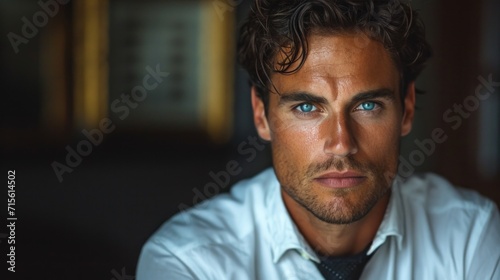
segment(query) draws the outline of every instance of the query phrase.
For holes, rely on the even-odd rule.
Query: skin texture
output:
[[[281,186],[283,200],[292,218],[310,245],[320,254],[333,256],[350,255],[362,251],[372,240],[381,222],[389,200],[392,180],[387,175],[396,173],[398,161],[400,137],[410,133],[414,113],[415,93],[413,82],[409,87],[403,111],[400,95],[400,74],[389,54],[381,44],[361,34],[346,34],[340,35],[316,34],[309,36],[309,52],[305,63],[299,71],[289,75],[273,74],[271,79],[279,94],[270,93],[268,115],[265,114],[264,105],[252,88],[252,102],[255,124],[260,137],[271,142],[274,169]],[[355,173],[346,180],[331,180],[332,172],[343,174],[348,171]]]

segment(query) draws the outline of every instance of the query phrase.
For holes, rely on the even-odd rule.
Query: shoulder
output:
[[[428,173],[411,177],[397,188],[400,194],[405,227],[408,235],[415,235],[419,233],[425,235],[429,234],[437,240],[447,239],[455,243],[454,249],[461,250],[457,255],[465,254],[467,248],[475,247],[481,239],[485,232],[490,230],[497,231],[500,225],[497,206],[494,202],[472,190],[454,186],[444,178],[435,174]],[[500,236],[496,236],[497,241]]]
[[[463,211],[470,212],[476,212],[479,214],[492,211],[495,205],[492,201],[484,197],[475,191],[459,187],[453,185],[446,179],[434,173],[426,173],[417,175],[411,177],[399,186],[399,190],[401,194],[403,202],[407,205],[412,205],[417,206],[426,211],[433,212]]]
[[[500,261],[500,251],[498,251],[498,245],[500,241],[500,217],[496,204],[475,191],[454,186],[447,180],[435,174],[423,174],[411,177],[406,182],[395,184],[396,188],[395,194],[400,196],[402,214],[405,233],[405,244],[410,248],[411,254],[422,254],[427,261],[426,266],[430,272],[432,266],[437,271],[446,271],[451,278],[480,279],[498,279],[493,273],[500,273],[497,266]]]
[[[148,248],[153,246],[167,254],[175,253],[176,257],[182,259],[184,255],[193,258],[192,254],[202,252],[221,253],[236,252],[245,250],[242,244],[245,239],[264,226],[258,224],[266,221],[264,211],[266,207],[266,197],[269,187],[276,179],[272,169],[267,169],[254,177],[240,182],[233,186],[229,193],[221,194],[205,201],[190,209],[180,212],[165,223],[152,235],[144,247]]]

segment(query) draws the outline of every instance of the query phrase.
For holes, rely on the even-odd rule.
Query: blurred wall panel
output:
[[[107,117],[108,107],[108,15],[108,5],[107,0],[74,0],[73,6],[74,20],[75,21],[72,37],[74,41],[74,49],[73,56],[74,62],[73,77],[74,85],[73,89],[74,99],[74,114],[75,126],[79,131],[81,128],[92,129],[98,127],[102,119]]]
[[[497,83],[496,88],[493,88],[494,92],[489,92],[493,89],[491,88],[483,88],[481,93],[489,97],[487,101],[483,103],[480,109],[480,114],[478,151],[478,167],[482,178],[492,181],[498,179],[498,185],[500,185],[500,148],[500,105],[499,90],[498,86],[500,79],[500,17],[497,16],[500,9],[500,1],[492,0],[484,0],[484,4],[482,9],[481,32],[480,66],[485,79],[492,74],[492,80]]]
[[[72,72],[70,70],[72,50],[71,49],[71,42],[72,26],[69,22],[70,13],[69,9],[61,9],[59,16],[53,18],[51,23],[47,27],[47,31],[40,39],[40,67],[39,71],[41,80],[42,99],[41,110],[41,126],[47,136],[55,140],[64,138],[72,126],[72,99],[70,95],[71,90]]]
[[[111,119],[124,130],[165,132],[186,131],[196,132],[205,131],[215,141],[228,139],[232,117],[232,66],[234,62],[232,54],[232,33],[226,31],[232,26],[229,20],[222,23],[217,17],[210,1],[153,1],[111,0],[110,5],[110,46],[112,50],[110,54],[110,98],[109,102]]]
[[[70,81],[69,61],[70,55],[69,31],[72,25],[70,20],[71,2],[47,7],[43,1],[13,0],[0,1],[0,33],[4,35],[0,43],[0,79],[2,99],[0,107],[0,142],[3,151],[26,150],[32,150],[62,142],[68,130],[70,105],[69,107],[70,93],[68,89]]]
[[[485,154],[495,153],[495,149],[491,145],[498,147],[499,143],[490,143],[495,133],[488,133],[488,146],[482,146],[481,131],[488,128],[498,132],[499,128],[490,126],[499,110],[498,99],[492,96],[498,95],[498,86],[485,86],[490,75],[493,81],[498,81],[500,77],[499,71],[492,68],[487,69],[481,62],[490,49],[497,57],[500,47],[494,45],[496,35],[491,36],[492,32],[498,34],[500,26],[491,23],[496,22],[487,9],[489,1],[482,1],[472,6],[470,1],[457,1],[445,0],[439,2],[439,11],[440,15],[438,28],[440,36],[436,50],[434,60],[438,63],[439,71],[439,97],[437,101],[440,107],[440,125],[446,130],[447,140],[437,152],[438,165],[435,171],[441,174],[457,185],[474,189],[500,202],[500,193],[498,189],[500,182],[499,170],[485,168],[489,173],[486,177],[483,171],[484,166],[480,157],[482,148]],[[477,88],[489,88],[490,93],[487,98],[480,97],[486,94]],[[497,64],[494,57],[490,64]],[[487,47],[483,44],[494,44]],[[488,113],[493,109],[495,113]],[[493,12],[498,14],[498,9]],[[486,114],[486,118],[481,115]]]

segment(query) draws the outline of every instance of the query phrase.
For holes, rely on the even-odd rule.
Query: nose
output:
[[[326,135],[326,139],[324,147],[324,151],[326,154],[333,155],[339,157],[345,157],[357,153],[358,149],[354,132],[351,122],[347,117],[339,115],[340,116],[333,116],[325,123]]]

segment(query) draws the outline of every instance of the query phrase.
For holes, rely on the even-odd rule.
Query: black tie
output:
[[[315,263],[317,267],[323,276],[327,280],[357,280],[361,275],[365,266],[368,262],[373,254],[367,255],[369,249],[371,244],[369,244],[363,251],[357,254],[352,256],[342,257],[326,257],[320,256],[321,263]]]

